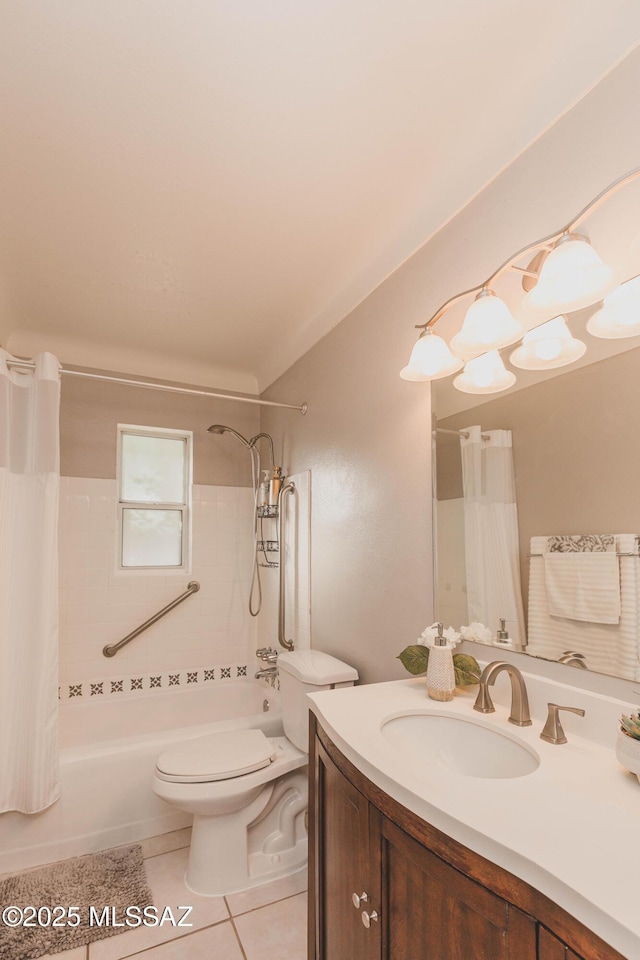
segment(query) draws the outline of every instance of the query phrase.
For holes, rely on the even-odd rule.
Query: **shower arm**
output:
[[[258,450],[257,442],[263,438],[269,441],[271,467],[273,469],[275,465],[274,446],[272,437],[267,432],[261,432],[252,438],[249,442],[250,447]]]
[[[280,646],[288,650],[293,650],[295,641],[286,639],[285,620],[285,536],[286,528],[284,504],[285,496],[295,494],[296,488],[294,482],[288,481],[281,487],[278,498],[280,559],[279,568],[279,597],[278,620],[278,638]]]

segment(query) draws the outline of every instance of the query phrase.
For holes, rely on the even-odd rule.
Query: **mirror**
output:
[[[524,652],[558,661],[566,651],[582,653],[583,658],[570,657],[571,665],[634,680],[640,680],[640,558],[635,538],[640,532],[640,339],[596,341],[581,333],[594,307],[571,316],[572,333],[590,344],[586,355],[578,364],[541,374],[515,370],[519,380],[511,390],[490,396],[470,396],[453,389],[451,379],[434,382],[431,387],[434,422],[435,481],[434,532],[437,619],[458,628],[469,623],[460,432],[478,424],[483,434],[497,430],[511,431],[520,562],[515,566],[522,597],[526,633]],[[539,637],[541,619],[533,609],[539,589],[545,590],[545,558],[541,555],[551,536],[628,534],[632,539],[618,540],[612,551],[625,555],[617,557],[623,610],[619,624],[583,621],[548,615],[545,630],[552,636]],[[508,632],[513,633],[515,614],[504,611]],[[493,559],[485,554],[481,560],[490,576]],[[495,639],[498,624],[496,620],[486,624]],[[502,352],[506,364],[511,348]],[[532,564],[539,565],[532,580]]]

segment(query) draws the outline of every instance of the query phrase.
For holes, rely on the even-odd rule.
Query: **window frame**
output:
[[[193,431],[186,430],[117,423],[117,455],[116,472],[117,494],[116,539],[116,573],[138,573],[168,575],[175,572],[191,571],[191,533],[193,466]],[[183,503],[173,503],[162,501],[135,501],[122,499],[123,471],[123,436],[141,436],[156,439],[182,440],[185,445],[183,463]],[[135,566],[123,564],[123,535],[124,513],[126,509],[181,511],[182,527],[181,554],[182,561],[181,565],[171,565]]]

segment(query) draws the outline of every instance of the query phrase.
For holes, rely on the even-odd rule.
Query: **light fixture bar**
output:
[[[514,269],[521,273],[530,274],[528,270],[516,266],[517,261],[543,248],[552,246],[565,234],[569,233],[578,227],[615,192],[640,177],[640,166],[622,176],[608,186],[582,209],[566,226],[552,234],[524,247],[500,265],[492,275],[481,283],[457,294],[447,300],[425,324],[415,324],[415,329],[429,329],[434,326],[447,310],[460,300],[478,293],[482,288],[490,287],[510,269]]]
[[[537,279],[539,275],[537,272],[524,268],[512,264],[511,269],[514,271],[516,271],[526,276]]]

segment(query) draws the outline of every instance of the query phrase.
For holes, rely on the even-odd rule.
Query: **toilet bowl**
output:
[[[342,662],[319,651],[306,650],[283,653],[278,659],[285,736],[268,738],[259,730],[238,730],[213,734],[171,747],[158,757],[152,784],[153,791],[166,802],[194,815],[192,838],[185,880],[189,889],[200,895],[220,895],[244,889],[277,877],[288,875],[306,863],[307,847],[304,817],[307,805],[308,719],[307,693],[339,686],[351,686],[357,678],[357,672]]]

